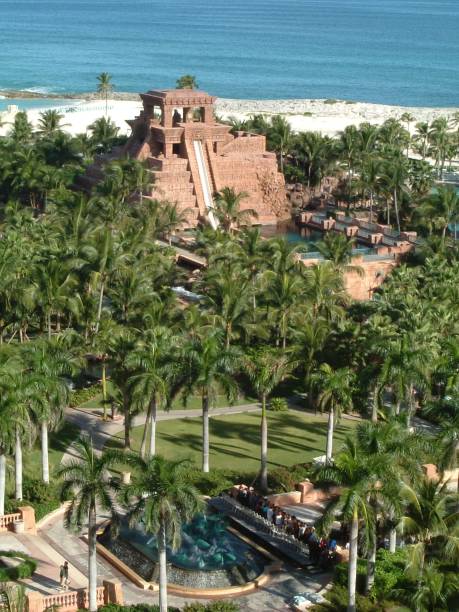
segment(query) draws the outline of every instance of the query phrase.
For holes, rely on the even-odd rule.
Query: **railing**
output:
[[[229,516],[246,527],[253,529],[257,534],[261,538],[271,546],[290,558],[303,565],[310,565],[310,559],[308,546],[297,539],[294,535],[288,534],[281,528],[278,527],[254,511],[242,505],[236,500],[228,495],[224,494],[219,497],[211,499],[211,505],[220,511]]]
[[[76,610],[88,607],[89,599],[89,592],[86,588],[81,590],[58,593],[53,595],[43,596],[42,600],[43,602],[43,610],[49,609],[56,606],[62,610]],[[96,600],[98,605],[104,605],[104,594],[105,588],[102,586],[97,588],[96,593]]]
[[[11,525],[18,521],[22,520],[22,514],[20,513],[12,513],[14,514],[9,514],[1,516],[0,517],[0,531],[7,530],[9,525]]]

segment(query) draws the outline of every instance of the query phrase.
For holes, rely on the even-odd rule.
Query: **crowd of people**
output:
[[[339,561],[337,546],[337,541],[334,537],[326,538],[319,538],[314,527],[297,518],[296,516],[284,511],[281,507],[269,501],[268,497],[261,495],[252,487],[244,485],[231,489],[230,493],[239,503],[257,513],[267,521],[275,526],[279,530],[283,530],[288,534],[293,536],[303,543],[307,545],[311,562],[322,567],[327,567],[334,563]]]

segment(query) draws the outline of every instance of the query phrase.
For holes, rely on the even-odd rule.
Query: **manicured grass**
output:
[[[180,398],[175,399],[172,404],[172,410],[177,409],[177,410],[190,409],[201,409],[201,396],[191,396],[188,400],[185,406]],[[83,409],[103,409],[102,398],[102,393],[89,400],[79,405],[78,408]],[[254,398],[246,397],[242,397],[236,400],[232,405],[237,406],[248,404],[257,402]],[[217,396],[216,407],[225,407],[229,405],[228,399],[223,395]],[[108,413],[110,410],[108,406]]]
[[[326,442],[327,417],[320,415],[316,416],[294,410],[283,413],[269,413],[269,463],[271,467],[287,466],[310,461],[315,457],[324,454]],[[210,419],[210,462],[211,468],[223,468],[247,472],[257,470],[259,463],[260,413],[250,413],[215,417]],[[200,418],[186,418],[177,420],[159,421],[157,428],[157,452],[170,459],[187,457],[200,466],[201,456],[202,422]],[[346,435],[351,432],[356,425],[356,421],[342,419],[335,431],[335,449],[339,447]],[[133,430],[133,448],[139,449],[143,428],[138,427]],[[122,432],[108,442],[109,446],[121,447]]]
[[[49,453],[50,475],[54,474],[59,467],[64,453],[70,444],[76,440],[80,433],[79,428],[70,423],[65,421],[59,431],[49,433]],[[24,449],[24,474],[32,478],[41,478],[41,452],[40,441],[38,438],[32,450]]]

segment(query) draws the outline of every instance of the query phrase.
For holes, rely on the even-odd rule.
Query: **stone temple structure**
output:
[[[259,217],[253,222],[261,224],[273,224],[290,216],[283,175],[278,171],[275,154],[266,151],[265,137],[241,132],[233,136],[230,132],[230,127],[216,122],[214,112],[215,98],[204,92],[187,89],[176,90],[150,91],[142,95],[143,109],[138,117],[128,122],[132,129],[132,133],[123,150],[123,155],[147,162],[155,178],[151,197],[177,204],[178,210],[187,211],[188,226],[194,226],[200,221],[207,221],[216,228],[217,222],[213,213],[214,195],[224,187],[234,188],[236,192],[246,192],[249,196],[241,201],[241,209],[255,209]]]

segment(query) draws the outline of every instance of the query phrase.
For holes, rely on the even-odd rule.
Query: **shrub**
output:
[[[309,111],[307,111],[303,113],[303,116],[308,117],[314,116],[313,115],[313,113]]]
[[[22,560],[19,564],[14,567],[0,567],[0,582],[5,582],[22,579],[30,578],[37,568],[37,563],[30,557],[26,554],[18,551],[0,551],[0,557],[17,558]]]
[[[324,104],[332,105],[337,103],[338,101],[335,99],[326,99],[325,101],[324,99]]]
[[[80,389],[73,390],[70,394],[69,401],[69,405],[72,407],[76,407],[94,398],[98,395],[102,393],[102,388],[101,383],[96,383],[90,386]]]
[[[213,602],[206,604],[199,602],[192,602],[184,606],[183,612],[237,612],[240,610],[239,606],[235,603],[231,601],[218,600]]]
[[[288,411],[288,403],[286,399],[282,397],[275,397],[270,400],[269,405],[269,409],[274,411],[275,412],[284,412]]]

